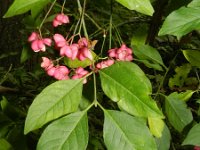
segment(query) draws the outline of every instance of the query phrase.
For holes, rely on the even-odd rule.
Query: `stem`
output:
[[[110,17],[109,30],[109,49],[111,49],[112,45],[112,7],[113,1],[111,0],[111,6],[110,10],[111,8]]]
[[[97,95],[96,82],[96,75],[94,70],[93,72],[93,78],[94,82],[93,80],[94,86],[94,104],[96,108],[98,103],[97,99]],[[93,68],[95,68],[94,61],[93,63]]]
[[[104,31],[103,38],[103,42],[101,47],[100,56],[102,57],[103,50],[105,42],[106,36],[105,29]]]
[[[91,103],[84,111],[88,112],[87,111],[95,104],[93,103]]]
[[[80,3],[80,0],[77,0],[78,8],[80,15],[81,15],[81,19],[80,23],[79,32],[78,33],[82,32],[81,31],[82,26],[83,28],[84,34],[87,39],[88,39],[88,36],[85,22],[84,17],[86,4],[86,0],[84,0],[83,9]]]
[[[172,64],[174,63],[176,58],[178,54],[179,53],[177,53],[170,64],[168,68],[167,68],[162,80],[155,95],[154,99],[156,99],[158,95],[160,92],[161,88],[163,85],[167,75],[170,69]]]
[[[87,16],[89,20],[100,30],[101,30],[103,29],[99,26],[101,25],[98,25],[94,19],[90,17],[86,12],[85,14],[86,18]]]
[[[64,10],[64,6],[66,2],[66,0],[64,0],[61,11],[62,14]]]
[[[56,2],[56,0],[54,0],[54,1],[51,5],[49,9],[41,23],[38,30],[39,30],[40,34],[41,32],[41,27],[43,26],[44,22],[52,9]]]

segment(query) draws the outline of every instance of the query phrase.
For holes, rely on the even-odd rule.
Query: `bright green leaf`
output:
[[[28,113],[25,124],[25,128],[24,133],[26,134],[31,131],[37,129],[41,127],[48,122],[57,118],[63,115],[76,111],[80,102],[82,94],[82,85],[83,79],[78,79],[80,80],[68,80],[58,81],[50,85],[43,90],[35,99],[31,105],[28,111]]]
[[[179,93],[175,92],[171,93],[170,96],[171,99],[176,99],[184,101],[188,101],[191,97],[195,91],[189,90],[185,90],[187,91]]]
[[[192,2],[188,4],[188,7],[200,7],[200,0],[193,0]]]
[[[13,150],[13,148],[11,144],[6,140],[2,138],[0,138],[0,150]]]
[[[134,117],[123,112],[108,110],[104,110],[105,118],[103,130],[103,135],[106,146],[108,150],[156,150],[156,144],[154,139],[148,129],[145,123],[145,121],[140,118]]]
[[[156,141],[158,150],[169,150],[170,146],[171,135],[169,130],[167,126],[165,124],[164,127],[162,134],[162,137],[160,138],[156,138]]]
[[[192,8],[181,7],[181,8],[177,10],[172,12],[165,20],[162,27],[161,28],[159,32],[160,37],[162,35],[170,34],[175,36],[179,39],[184,35],[185,35],[193,30],[197,30],[200,29],[200,18],[199,13],[200,15],[200,9],[196,7]]]
[[[191,128],[188,134],[182,144],[183,145],[189,145],[200,146],[200,124],[196,124],[195,126]]]
[[[183,50],[183,53],[185,57],[190,63],[192,66],[200,67],[200,58],[199,60],[200,56],[200,51],[194,50]]]
[[[162,67],[160,67],[160,65],[166,68],[162,60],[162,58],[159,53],[156,49],[148,45],[140,44],[136,45],[138,46],[133,46],[134,52],[134,54],[138,57],[136,58],[140,58],[138,59],[144,62],[144,63],[147,67],[156,69],[162,71]]]
[[[154,136],[158,138],[162,136],[163,128],[164,130],[164,125],[165,125],[163,120],[159,118],[150,118],[149,116],[148,120],[148,124],[149,124],[150,131]]]
[[[163,116],[161,112],[158,108],[155,102],[151,99],[150,95],[152,90],[151,84],[149,80],[145,75],[143,71],[135,64],[130,62],[118,62],[113,65],[100,71],[101,84],[104,92],[111,100],[118,103],[118,105],[121,109],[126,111],[131,114],[136,116],[149,117],[160,117],[162,118]]]
[[[32,9],[33,7],[34,6],[42,4],[47,2],[50,0],[15,0],[10,7],[4,16],[4,18],[11,17],[17,15],[22,14]]]
[[[86,150],[87,145],[88,141],[88,123],[87,114],[84,110],[83,112],[76,112],[61,118],[55,121],[48,126],[44,131],[42,135],[39,140],[37,147],[37,150]]]
[[[166,97],[165,102],[165,110],[169,121],[174,128],[180,132],[182,131],[184,127],[190,123],[193,119],[192,113],[191,113],[190,109],[188,109],[186,104],[185,101],[183,101],[179,99],[174,98],[174,97],[170,95]]]
[[[131,10],[134,10],[143,14],[147,15],[152,16],[154,12],[154,10],[149,0],[115,0],[127,8]]]

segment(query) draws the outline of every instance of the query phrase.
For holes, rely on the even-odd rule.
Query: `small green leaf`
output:
[[[132,46],[136,45],[136,46],[140,44],[143,44],[144,45],[146,41],[148,30],[148,25],[146,24],[140,24],[140,26],[138,26],[138,28],[133,31],[133,37],[131,39],[131,45],[134,45]]]
[[[192,68],[190,64],[185,64],[179,67],[176,67],[175,71],[176,73],[173,77],[169,79],[169,83],[168,84],[171,89],[175,86],[180,87],[182,87],[183,86],[185,81],[186,81],[187,77],[190,72],[190,71]]]
[[[143,14],[147,15],[152,16],[154,12],[154,10],[149,0],[115,0],[124,6],[125,7],[131,10],[134,10]]]
[[[158,138],[162,136],[163,128],[164,130],[164,125],[165,125],[163,120],[159,118],[150,118],[149,116],[148,120],[148,124],[149,124],[150,131],[154,136]]]
[[[189,90],[184,91],[186,92],[182,92],[180,93],[174,92],[170,94],[170,98],[177,99],[184,101],[188,101],[191,97],[195,91]]]
[[[21,14],[22,14],[32,9],[33,7],[33,6],[42,4],[47,2],[50,0],[15,0],[9,8],[8,10],[4,16],[4,18],[6,18]]]
[[[190,123],[193,119],[192,113],[191,113],[190,109],[188,109],[186,104],[185,101],[183,101],[179,99],[174,98],[174,97],[170,95],[166,97],[165,102],[165,110],[169,121],[174,128],[180,132],[182,131],[184,127]]]
[[[200,124],[196,124],[195,126],[191,128],[188,134],[182,144],[183,145],[189,145],[200,146]]]
[[[192,66],[195,66],[200,68],[200,58],[199,60],[200,56],[200,51],[194,50],[183,50],[183,53],[185,57],[190,63]]]
[[[169,130],[167,126],[165,124],[164,127],[162,134],[162,137],[158,138],[156,138],[156,141],[158,150],[169,150],[170,146],[171,135]]]
[[[76,111],[80,102],[82,94],[82,85],[83,79],[78,79],[80,80],[68,80],[58,81],[50,85],[43,90],[35,99],[31,105],[28,111],[28,114],[25,123],[25,128],[24,133],[26,134],[31,131],[37,129],[41,127],[48,122],[57,118],[63,115]]]
[[[133,46],[134,52],[134,54],[138,57],[136,58],[140,58],[138,59],[144,62],[144,63],[147,67],[156,69],[162,71],[162,67],[161,67],[157,67],[161,65],[162,66],[165,68],[167,67],[163,64],[162,58],[159,53],[156,49],[148,45],[141,44],[137,44],[139,45]]]
[[[154,117],[163,118],[162,112],[159,110],[155,102],[151,99],[150,95],[152,90],[151,84],[149,80],[145,75],[143,71],[135,64],[130,62],[118,62],[113,65],[107,68],[103,69],[98,72],[100,72],[101,84],[104,92],[112,101],[117,102],[120,109],[124,110],[131,114],[136,116],[149,117]]]
[[[108,110],[104,110],[105,119],[104,124],[103,131],[103,135],[106,146],[108,150],[156,150],[156,144],[154,139],[148,129],[145,123],[145,121],[140,118],[134,117],[123,112]]]
[[[31,52],[29,48],[28,50],[28,48],[24,46],[22,50],[21,57],[20,58],[20,62],[23,63],[28,60],[31,56]]]
[[[37,150],[86,150],[87,145],[88,141],[88,121],[87,114],[84,110],[83,112],[76,112],[61,118],[57,120],[52,123],[45,129],[40,138],[37,146]]]
[[[200,0],[192,0],[192,2],[188,4],[188,7],[200,7]]]
[[[181,7],[181,8],[177,10],[172,12],[165,20],[162,27],[161,28],[159,32],[159,36],[169,34],[176,36],[179,40],[183,35],[185,35],[193,30],[197,30],[200,29],[200,18],[199,13],[200,15],[200,9],[197,7],[189,8],[191,7],[185,8],[187,7]]]
[[[0,150],[13,150],[13,147],[12,146],[6,139],[0,138]]]

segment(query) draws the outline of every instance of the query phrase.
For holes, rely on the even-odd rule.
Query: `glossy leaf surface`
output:
[[[64,117],[57,120],[48,126],[44,131],[39,141],[37,146],[37,150],[82,150],[86,150],[87,145],[88,141],[88,121],[86,112],[85,111],[83,112],[76,112]]]
[[[154,11],[154,10],[150,2],[150,0],[115,0],[127,8],[131,10],[134,10],[147,15],[152,16]]]
[[[145,149],[152,150],[156,150],[156,144],[154,139],[150,133],[145,123],[145,121],[140,118],[134,117],[123,112],[107,110],[104,110],[105,117],[103,133],[105,143],[108,150],[140,150]]]
[[[163,116],[161,112],[158,108],[156,104],[151,98],[150,96],[151,92],[151,85],[149,80],[145,75],[143,71],[135,64],[130,62],[118,62],[113,65],[107,68],[100,71],[101,82],[104,93],[113,101],[118,103],[118,106],[122,109],[128,112],[133,115],[137,116],[148,117],[157,117],[162,118]]]
[[[180,132],[182,131],[184,127],[190,123],[193,119],[193,117],[191,111],[188,109],[186,104],[185,101],[183,101],[174,97],[170,95],[166,97],[165,104],[165,109],[167,116],[169,120],[169,121],[174,128]]]
[[[181,8],[175,11],[174,11],[168,16],[167,17],[164,22],[163,25],[160,30],[159,33],[160,37],[162,35],[170,34],[171,35],[177,36],[178,40],[179,39],[184,35],[185,35],[193,30],[199,29],[200,27],[200,15],[199,17],[200,9],[197,7],[181,7]]]
[[[59,117],[66,114],[76,111],[80,102],[82,94],[82,80],[64,80],[62,81],[58,81],[50,85],[43,90],[35,99],[31,105],[29,109],[25,124],[25,134],[35,129],[37,129],[41,127],[46,123]]]

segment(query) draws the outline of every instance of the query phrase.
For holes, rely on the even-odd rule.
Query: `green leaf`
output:
[[[87,114],[84,110],[83,112],[76,112],[61,118],[55,121],[48,126],[44,131],[42,135],[39,140],[37,147],[37,150],[82,150],[86,150],[87,145],[88,141],[88,121]]]
[[[156,144],[154,139],[148,129],[145,123],[145,121],[140,118],[134,117],[123,112],[108,110],[104,110],[105,118],[103,130],[103,135],[106,146],[108,150],[156,150]]]
[[[185,57],[190,63],[192,66],[200,67],[200,58],[199,60],[200,56],[200,51],[194,50],[183,50],[183,53]]]
[[[160,138],[156,138],[156,141],[158,150],[169,150],[170,146],[171,135],[169,130],[167,126],[165,124],[164,127],[162,134],[162,137]]]
[[[183,145],[189,145],[200,146],[200,124],[196,124],[195,126],[191,128],[188,134],[182,144]]]
[[[188,101],[191,97],[195,91],[189,90],[184,91],[186,92],[182,92],[180,93],[174,92],[170,94],[170,98],[176,99],[184,101]]]
[[[185,64],[179,67],[176,67],[175,71],[176,73],[173,77],[169,79],[169,83],[168,84],[171,89],[175,86],[180,87],[182,87],[184,84],[186,80],[188,75],[190,72],[190,71],[192,68],[190,64]]]
[[[0,138],[0,150],[13,150],[13,148],[11,144],[6,140],[2,138]]]
[[[134,47],[135,44],[136,46],[140,44],[143,44],[144,45],[146,41],[147,35],[149,28],[148,30],[148,25],[146,24],[140,24],[137,29],[134,29],[133,33],[133,37],[131,39],[131,43]]]
[[[184,35],[185,35],[193,30],[197,30],[200,29],[200,19],[199,12],[200,14],[200,9],[195,7],[196,8],[191,8],[181,7],[181,8],[175,11],[174,11],[168,16],[167,17],[164,22],[163,25],[160,30],[159,33],[160,37],[162,35],[170,34],[175,36],[179,39]]]
[[[143,14],[147,15],[152,16],[154,12],[154,10],[149,0],[115,0],[125,7],[131,10],[134,10]]]
[[[80,102],[82,94],[82,85],[83,79],[78,79],[80,80],[68,80],[58,81],[50,85],[43,90],[35,99],[31,105],[28,111],[28,114],[25,123],[25,128],[24,133],[26,134],[31,131],[37,129],[41,127],[48,122],[57,118],[63,115],[76,111]]]
[[[33,18],[37,17],[37,15],[41,13],[41,12],[44,8],[50,1],[48,0],[44,0],[39,3],[36,3],[32,6],[31,11],[31,15]]]
[[[42,5],[42,4],[47,2],[50,0],[15,0],[9,8],[5,15],[4,14],[4,18],[6,18],[21,14],[22,14],[30,10],[35,6]]]
[[[124,110],[131,114],[136,116],[149,117],[157,117],[162,118],[163,116],[161,112],[158,108],[155,102],[151,99],[150,95],[152,90],[151,84],[149,80],[145,75],[143,71],[135,64],[130,62],[118,62],[113,65],[107,68],[103,69],[98,72],[100,72],[101,84],[104,92],[112,101],[117,102],[119,107]]]
[[[200,0],[193,0],[192,2],[188,4],[188,7],[200,7]]]
[[[190,109],[188,109],[186,104],[185,101],[179,100],[181,99],[176,99],[174,96],[170,94],[170,95],[166,97],[165,102],[165,110],[169,121],[174,128],[180,132],[182,131],[184,127],[190,123],[193,119],[192,113],[191,113]]]
[[[24,46],[22,50],[21,57],[20,58],[20,62],[23,63],[31,57],[31,52],[29,48],[28,50],[28,48]]]
[[[166,67],[163,62],[162,59],[162,58],[159,53],[156,49],[148,45],[141,44],[137,44],[139,45],[133,46],[134,52],[134,53],[140,61],[141,60],[147,67],[156,69],[162,71],[162,67],[160,67],[160,65],[164,67],[165,69]]]
[[[149,124],[150,131],[154,136],[158,138],[162,136],[162,134],[164,126],[164,121],[162,119],[158,118],[150,118],[149,116],[148,120],[148,124]]]

